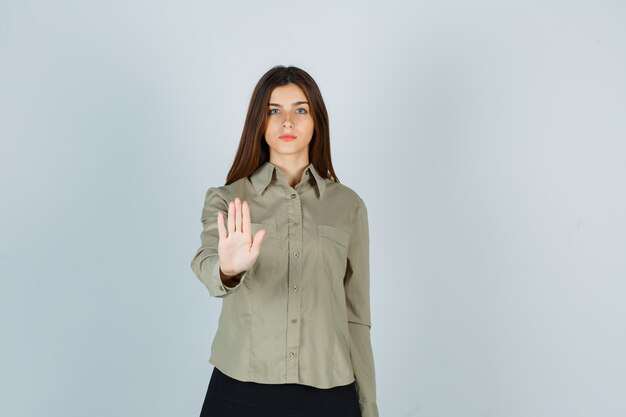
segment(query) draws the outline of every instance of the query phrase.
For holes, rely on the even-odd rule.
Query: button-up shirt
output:
[[[217,330],[211,348],[209,362],[231,377],[239,380],[263,383],[298,383],[323,389],[355,382],[363,417],[378,417],[375,382],[375,372],[371,338],[368,214],[365,204],[357,193],[345,185],[321,176],[311,163],[306,167],[298,184],[292,187],[278,167],[267,160],[250,175],[227,185],[208,188],[201,217],[201,245],[192,259],[191,268],[212,296],[223,299]],[[251,269],[245,271],[236,285],[229,287],[222,282],[219,270],[217,212],[221,211],[227,225],[228,205],[236,196],[249,204],[252,236],[260,229],[266,229],[259,256]]]

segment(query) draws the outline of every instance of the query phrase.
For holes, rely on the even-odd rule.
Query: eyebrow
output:
[[[291,104],[294,104],[292,105],[309,104],[308,101],[297,101]],[[278,103],[270,103],[267,105],[271,106],[282,107],[282,105]]]

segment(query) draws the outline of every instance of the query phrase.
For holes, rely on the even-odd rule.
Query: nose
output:
[[[287,127],[292,128],[293,126],[293,124],[289,118],[287,118],[283,121],[282,125],[283,127]]]

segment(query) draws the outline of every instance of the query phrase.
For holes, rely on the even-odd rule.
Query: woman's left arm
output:
[[[348,262],[344,282],[349,330],[350,334],[350,351],[362,417],[379,417],[376,399],[376,389],[374,361],[370,335],[371,324],[370,307],[369,240],[369,231],[367,209],[363,201],[360,199],[352,224],[348,250]]]

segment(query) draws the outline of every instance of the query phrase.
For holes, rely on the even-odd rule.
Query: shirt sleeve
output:
[[[376,398],[375,369],[370,334],[371,325],[370,308],[369,246],[369,233],[367,208],[361,199],[353,220],[348,250],[348,264],[344,280],[350,341],[350,352],[356,383],[362,417],[379,417]]]
[[[207,288],[211,296],[223,298],[236,291],[242,285],[249,271],[245,271],[240,278],[239,282],[233,287],[229,287],[223,284],[220,276],[219,267],[220,267],[218,251],[219,235],[217,221],[217,214],[220,210],[223,214],[224,220],[224,224],[227,224],[228,205],[226,201],[219,196],[215,187],[212,187],[207,190],[201,217],[201,221],[203,228],[200,236],[201,240],[201,245],[193,257],[191,263],[191,267],[198,278]]]

